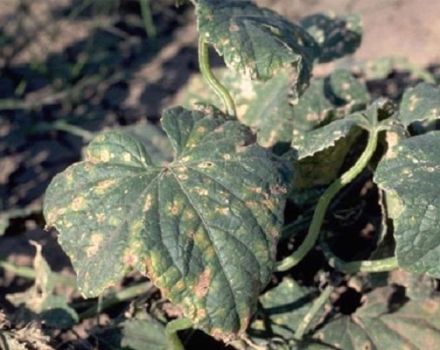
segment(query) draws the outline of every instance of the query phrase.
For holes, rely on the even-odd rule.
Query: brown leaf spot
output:
[[[201,320],[205,318],[207,314],[206,309],[201,308],[197,310],[197,314],[196,316],[197,320]]]
[[[278,185],[274,185],[270,187],[270,191],[272,195],[276,195],[285,194],[288,192],[286,187]]]
[[[210,284],[211,280],[211,270],[207,267],[200,276],[196,284],[193,288],[193,290],[196,296],[201,299],[202,298],[206,295],[209,289]]]

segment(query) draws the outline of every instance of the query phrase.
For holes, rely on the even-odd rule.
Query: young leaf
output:
[[[60,243],[71,259],[78,276],[79,285],[83,294],[89,297],[98,295],[106,288],[118,282],[131,265],[146,273],[170,300],[182,308],[186,317],[190,318],[196,326],[219,338],[228,340],[245,331],[261,291],[269,281],[274,264],[276,243],[283,220],[283,210],[291,169],[267,151],[253,143],[250,131],[235,121],[225,119],[219,112],[207,111],[203,112],[191,111],[178,107],[165,111],[161,123],[169,138],[176,156],[172,163],[159,165],[153,163],[141,143],[129,136],[116,132],[99,135],[87,148],[85,161],[73,165],[54,178],[46,193],[44,212],[48,225],[56,227],[60,233]]]
[[[319,49],[314,39],[302,28],[290,22],[281,16],[268,9],[258,7],[253,2],[244,0],[198,0],[197,4],[198,28],[199,32],[208,43],[214,46],[218,53],[223,56],[227,66],[254,79],[263,80],[269,79],[286,67],[291,67],[295,69],[296,81],[294,93],[303,91],[308,84],[313,66],[313,61],[319,54]]]
[[[438,229],[440,221],[440,192],[438,184],[440,180],[440,161],[439,157],[440,137],[440,131],[435,131],[427,134],[409,138],[402,141],[390,154],[379,163],[375,176],[375,181],[393,201],[387,200],[395,205],[389,209],[390,215],[394,221],[396,248],[396,255],[400,266],[409,271],[417,273],[425,273],[436,278],[440,277],[440,266],[438,262],[440,254],[440,239],[438,233]]]
[[[309,350],[347,350],[370,349],[378,350],[401,349],[417,350],[422,349],[434,349],[440,342],[440,318],[437,311],[440,306],[440,302],[438,298],[416,302],[417,301],[409,301],[395,310],[391,308],[391,296],[394,291],[390,288],[380,288],[365,296],[365,304],[351,316],[338,316],[315,333],[316,343],[308,344],[305,348]]]
[[[357,50],[361,43],[362,37],[362,23],[360,17],[356,15],[350,15],[338,17],[332,14],[316,14],[304,18],[300,23],[314,38],[319,45],[321,50],[319,61],[323,63],[331,61],[353,53]]]
[[[425,83],[421,83],[413,88],[409,88],[405,93],[402,99],[400,107],[400,118],[404,125],[408,127],[416,122],[433,121],[440,119],[440,88],[430,84]]]

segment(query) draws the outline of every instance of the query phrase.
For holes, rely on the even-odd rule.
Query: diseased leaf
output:
[[[236,108],[237,117],[241,122],[243,117],[247,111],[252,100],[255,100],[255,86],[265,83],[263,82],[256,81],[242,75],[235,71],[223,67],[221,68],[213,68],[213,73],[227,89],[233,97]],[[189,80],[187,84],[181,89],[177,98],[177,103],[182,105],[190,109],[196,108],[198,104],[203,103],[216,106],[221,106],[222,102],[216,94],[214,94],[208,89],[205,81],[201,74],[194,74]]]
[[[44,321],[46,326],[62,329],[68,329],[78,322],[79,318],[75,310],[68,305],[67,297],[64,295],[55,295],[55,289],[56,285],[59,280],[58,275],[52,271],[42,254],[42,247],[36,243],[32,243],[36,246],[36,254],[33,265],[36,273],[36,277],[34,286],[24,292],[6,295],[6,298],[17,307],[24,305],[26,309],[22,318],[28,318],[29,323],[33,319],[32,315],[27,315],[29,311],[35,313],[40,320]]]
[[[421,83],[413,88],[407,89],[402,99],[400,107],[400,120],[408,127],[418,122],[425,122],[434,121],[440,119],[440,88],[427,83]]]
[[[370,99],[370,97],[366,85],[354,77],[351,72],[341,69],[336,70],[329,76],[328,81],[330,96],[333,100],[335,105],[338,106],[343,105],[346,109],[355,110],[366,106]]]
[[[127,348],[131,350],[145,350],[147,345],[149,350],[169,350],[171,347],[167,340],[165,332],[165,327],[158,323],[152,320],[134,319],[123,321],[122,328],[122,334],[121,345],[124,349]]]
[[[329,322],[316,332],[314,336],[317,342],[312,344],[308,344],[305,348],[311,350],[325,349],[340,350],[354,350],[365,349],[378,350],[401,349],[415,350],[424,349],[435,349],[440,343],[440,319],[438,311],[440,307],[440,302],[438,298],[421,301],[409,301],[402,305],[391,305],[393,289],[389,288],[379,288],[371,293],[366,295],[364,305],[351,316],[345,316],[341,315]]]
[[[410,273],[401,269],[390,272],[388,280],[388,284],[397,284],[405,287],[405,292],[406,296],[412,300],[422,300],[434,297],[437,294],[438,282],[437,280],[428,276],[424,274],[416,274]]]
[[[440,240],[438,232],[440,220],[440,189],[438,185],[440,178],[440,160],[438,151],[440,146],[440,132],[435,131],[427,134],[413,137],[404,140],[394,148],[392,153],[388,157],[381,160],[375,174],[375,181],[393,201],[394,205],[390,211],[390,215],[394,222],[396,246],[396,254],[400,267],[415,273],[426,273],[433,277],[440,278],[440,265],[438,264],[440,255]]]
[[[46,193],[44,212],[48,225],[56,227],[60,233],[60,243],[71,259],[78,276],[79,285],[83,294],[89,297],[98,295],[106,288],[118,282],[130,266],[146,273],[168,298],[183,309],[185,316],[193,320],[196,326],[219,338],[228,340],[245,331],[255,307],[259,293],[269,281],[274,265],[276,245],[283,220],[283,211],[291,169],[269,152],[253,143],[249,129],[235,121],[227,120],[218,112],[189,111],[179,107],[165,111],[161,123],[169,138],[176,156],[171,163],[158,165],[153,163],[141,143],[129,136],[116,132],[99,135],[87,148],[85,161],[73,165],[54,178]]]
[[[301,27],[289,22],[288,20],[268,9],[258,7],[253,2],[244,0],[199,0],[197,3],[198,29],[203,38],[209,43],[213,45],[217,51],[224,59],[227,66],[251,78],[261,80],[267,80],[287,67],[294,67],[296,80],[293,93],[299,95],[307,87],[310,77],[314,60],[319,54],[319,49],[314,39]]]
[[[334,121],[329,124],[301,135],[296,135],[292,141],[292,145],[297,151],[299,160],[313,155],[335,145],[337,141],[345,137],[347,137],[350,132],[355,127],[365,124],[365,120],[360,113],[355,113],[343,119]]]
[[[298,154],[297,156],[299,160],[313,155],[335,145],[337,141],[346,137],[354,130],[359,128],[369,130],[376,127],[380,113],[385,113],[388,117],[388,113],[392,113],[392,109],[389,107],[390,102],[386,100],[379,100],[367,108],[366,110],[354,113],[342,119],[334,121],[324,126],[303,134],[295,135],[292,141],[292,146],[297,150]]]
[[[316,14],[306,17],[301,20],[301,24],[314,38],[319,45],[321,50],[319,58],[319,62],[329,62],[347,55],[352,54],[357,50],[361,43],[362,37],[362,23],[359,16],[353,14],[338,17],[333,14]]]
[[[270,147],[280,142],[285,142],[290,143],[293,130],[293,115],[294,111],[289,100],[289,93],[290,79],[287,71],[282,71],[268,81],[259,84],[255,86],[255,97],[250,104],[242,118],[243,123],[257,130],[257,142],[264,147]]]
[[[315,289],[303,287],[299,286],[293,279],[285,278],[278,286],[265,293],[260,299],[263,308],[262,312],[266,320],[258,320],[253,322],[250,331],[251,334],[255,334],[253,338],[269,338],[280,337],[288,340],[292,340],[296,329],[308,311],[317,293]]]
[[[152,161],[156,163],[167,162],[171,161],[173,157],[173,151],[170,143],[164,132],[157,126],[147,122],[141,122],[136,124],[117,129],[135,138],[143,144],[146,150]]]

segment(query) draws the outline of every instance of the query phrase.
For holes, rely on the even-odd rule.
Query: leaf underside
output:
[[[268,80],[281,70],[290,67],[295,68],[296,82],[293,93],[299,96],[308,84],[313,66],[313,61],[319,54],[319,48],[313,38],[303,28],[292,23],[283,17],[268,9],[258,7],[253,2],[244,0],[198,0],[197,4],[198,30],[205,40],[212,45],[223,58],[227,66],[253,79]]]
[[[379,163],[375,176],[375,181],[393,200],[388,202],[395,204],[389,211],[394,221],[396,246],[396,255],[400,266],[406,270],[418,273],[426,273],[436,278],[440,278],[440,238],[439,234],[440,218],[440,190],[438,184],[440,180],[440,157],[438,151],[440,147],[440,132],[436,131],[430,133],[406,139],[396,146],[390,154]]]
[[[147,274],[168,298],[183,309],[185,316],[193,320],[195,326],[218,338],[228,340],[245,331],[253,312],[260,292],[269,281],[273,267],[278,236],[283,220],[283,210],[291,169],[267,151],[253,143],[250,130],[235,121],[227,120],[217,112],[195,112],[178,107],[166,111],[162,119],[162,125],[169,138],[176,157],[171,163],[158,165],[152,162],[143,145],[137,140],[118,131],[99,135],[87,148],[85,161],[73,165],[55,177],[47,190],[44,207],[47,224],[56,228],[60,233],[60,243],[71,259],[78,276],[79,288],[86,297],[98,296],[106,288],[117,283],[131,265]]]

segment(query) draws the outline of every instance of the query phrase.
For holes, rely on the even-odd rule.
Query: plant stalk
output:
[[[234,101],[228,91],[214,75],[211,69],[209,59],[209,54],[208,45],[204,39],[199,35],[198,55],[199,63],[200,70],[203,77],[207,83],[210,87],[222,101],[228,115],[236,117],[236,110]]]
[[[347,262],[341,259],[334,254],[326,244],[322,242],[321,244],[322,250],[324,254],[328,261],[329,265],[338,270],[345,273],[349,274],[353,274],[358,272],[373,273],[377,273],[391,271],[397,269],[399,266],[396,257],[392,257],[376,260],[371,260],[355,261]]]
[[[185,350],[185,349],[177,333],[179,331],[192,327],[192,321],[186,318],[181,318],[183,319],[177,319],[172,321],[167,324],[165,332],[168,340],[171,346],[171,350]]]
[[[317,299],[315,299],[311,307],[298,326],[295,332],[295,337],[297,340],[301,340],[317,314],[325,304],[329,298],[335,287],[328,285],[320,295]]]
[[[283,260],[276,266],[276,271],[286,271],[295,266],[302,260],[315,245],[320,233],[327,209],[333,199],[338,192],[358,176],[368,164],[377,147],[378,139],[378,131],[374,129],[369,131],[369,136],[367,145],[364,151],[355,164],[329,187],[320,198],[316,207],[307,235],[302,243],[294,253]]]
[[[144,282],[127,288],[122,290],[103,298],[100,304],[96,304],[91,307],[83,312],[79,316],[80,320],[82,320],[93,317],[99,313],[121,302],[126,301],[132,299],[149,291],[153,286],[151,282]]]

